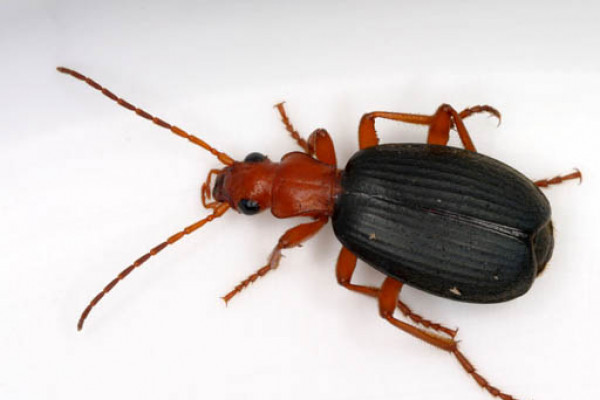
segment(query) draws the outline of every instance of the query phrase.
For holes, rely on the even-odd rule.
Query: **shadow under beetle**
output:
[[[389,112],[372,112],[362,116],[359,126],[359,152],[353,155],[343,170],[338,169],[333,142],[325,129],[317,129],[305,141],[291,124],[282,103],[276,105],[286,129],[303,151],[285,154],[278,163],[259,153],[250,153],[241,163],[212,147],[202,140],[136,107],[74,70],[58,67],[58,71],[82,80],[122,106],[211,152],[226,167],[211,170],[202,188],[202,202],[211,214],[170,237],[126,268],[91,300],[78,321],[79,330],[93,307],[121,280],[163,249],[222,215],[230,208],[247,215],[253,215],[269,208],[276,218],[308,217],[313,220],[285,231],[270,255],[267,264],[239,284],[222,298],[227,302],[246,287],[278,266],[282,250],[298,246],[318,232],[331,218],[335,234],[343,245],[336,266],[337,281],[343,287],[378,299],[380,315],[396,327],[436,347],[453,354],[463,368],[478,384],[492,395],[505,400],[515,399],[487,382],[461,352],[455,339],[457,331],[428,320],[414,313],[398,296],[404,284],[447,298],[474,303],[491,303],[507,301],[525,293],[550,259],[554,244],[550,204],[539,188],[582,177],[579,171],[534,182],[505,164],[477,152],[462,120],[478,113],[488,113],[500,119],[500,112],[489,106],[475,106],[459,112],[444,103],[432,116]],[[380,118],[428,126],[427,144],[380,144],[375,128],[375,118]],[[350,283],[358,258],[387,275],[380,288]],[[452,129],[457,131],[465,150],[447,146]],[[396,307],[416,325],[409,324],[394,317]]]

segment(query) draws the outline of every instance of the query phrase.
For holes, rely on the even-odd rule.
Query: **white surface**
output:
[[[455,303],[407,289],[403,297],[416,311],[450,326],[459,326],[462,349],[494,384],[521,399],[598,399],[599,349],[598,177],[600,65],[597,3],[580,1],[557,7],[546,2],[370,2],[315,2],[311,4],[190,2],[172,6],[172,2],[36,2],[4,1],[0,7],[1,98],[0,173],[0,321],[0,398],[5,399],[429,399],[488,399],[450,356],[414,340],[378,318],[376,302],[341,289],[335,284],[334,265],[339,247],[329,226],[302,249],[287,252],[280,269],[253,285],[225,308],[219,297],[262,264],[281,233],[298,221],[279,221],[266,214],[251,218],[230,213],[149,261],[106,297],[90,316],[84,332],[76,333],[75,322],[87,302],[125,266],[173,233],[205,215],[199,200],[200,187],[209,169],[219,165],[209,154],[119,107],[85,85],[53,70],[58,64],[78,69],[138,106],[192,132],[239,159],[252,151],[263,151],[275,159],[294,148],[270,106],[285,98],[292,121],[307,136],[313,128],[326,127],[334,138],[342,166],[357,147],[357,124],[362,113],[377,109],[431,114],[442,101],[461,107],[488,103],[503,111],[503,125],[479,116],[467,122],[479,151],[505,161],[535,179],[580,168],[585,175],[584,184],[569,183],[549,190],[557,232],[555,254],[550,266],[527,295],[509,303],[485,306]],[[384,141],[423,141],[423,129],[383,122],[378,125]],[[382,277],[361,264],[357,281],[378,282]]]

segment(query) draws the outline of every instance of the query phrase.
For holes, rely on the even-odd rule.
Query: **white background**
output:
[[[547,2],[412,1],[398,2],[227,2],[156,2],[4,1],[0,7],[0,90],[0,399],[436,399],[489,399],[451,356],[415,340],[378,318],[376,301],[341,289],[334,280],[334,266],[339,246],[329,225],[302,249],[287,251],[280,267],[225,306],[219,297],[262,264],[282,231],[299,222],[276,220],[267,213],[251,218],[231,212],[161,253],[119,285],[92,313],[83,332],[75,331],[76,319],[89,300],[124,267],[168,236],[207,214],[200,204],[200,187],[209,169],[220,166],[209,154],[125,110],[85,85],[54,70],[58,64],[81,70],[133,103],[196,134],[239,160],[252,151],[261,151],[276,159],[297,147],[287,136],[272,105],[285,99],[294,124],[306,136],[316,127],[327,127],[335,141],[341,166],[357,148],[357,124],[362,113],[374,110],[432,113],[442,101],[461,108],[477,104],[491,104],[503,112],[503,125],[481,115],[466,121],[478,150],[510,164],[535,179],[582,169],[584,184],[572,182],[548,189],[556,228],[556,250],[549,267],[527,295],[504,304],[482,306],[447,301],[407,288],[402,296],[416,311],[460,330],[461,347],[492,383],[521,399],[589,399],[598,397],[600,266],[598,262],[598,177],[600,65],[599,7],[594,1],[573,1],[560,7]],[[384,121],[377,125],[385,142],[424,141],[425,130]],[[357,281],[378,283],[382,276],[360,264]]]

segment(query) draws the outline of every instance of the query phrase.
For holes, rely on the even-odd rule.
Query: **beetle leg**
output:
[[[309,154],[314,155],[316,159],[326,164],[336,167],[337,165],[335,149],[331,137],[325,129],[317,129],[309,136],[308,141]]]
[[[379,305],[379,309],[381,317],[387,320],[392,324],[402,330],[434,346],[446,351],[453,352],[457,347],[457,343],[452,339],[443,337],[421,329],[399,320],[392,316],[396,307],[399,294],[403,285],[400,281],[388,276],[383,283],[378,295]]]
[[[480,105],[467,108],[459,113],[452,107],[447,104],[442,104],[434,114],[432,123],[430,124],[427,144],[447,145],[449,138],[449,134],[451,129],[455,128],[465,149],[471,151],[476,152],[475,147],[465,126],[462,120],[474,114],[485,112],[489,113],[497,117],[500,124],[501,115],[497,110],[490,106],[484,105]]]
[[[464,146],[467,150],[476,151],[462,120],[476,113],[487,112],[499,118],[500,120],[500,113],[491,106],[481,105],[468,108],[459,113],[447,104],[443,104],[438,109],[435,114],[430,116],[426,115],[412,114],[389,112],[372,112],[362,116],[359,126],[359,147],[362,149],[374,146],[378,144],[379,140],[374,126],[375,118],[384,118],[414,124],[429,126],[429,133],[427,143],[432,144],[446,145],[449,139],[450,130],[455,127]]]
[[[336,265],[336,276],[338,283],[347,289],[373,297],[378,297],[379,293],[379,288],[368,286],[351,284],[351,280],[355,270],[357,261],[357,257],[345,247],[342,247]]]
[[[567,180],[575,179],[579,179],[581,184],[582,178],[582,174],[577,168],[576,171],[572,173],[565,175],[560,176],[556,176],[550,179],[545,179],[533,181],[536,186],[545,188],[551,185],[559,184]]]
[[[287,114],[284,107],[284,102],[280,102],[274,106],[278,111],[281,117],[281,119],[286,129],[301,148],[307,153],[311,154],[307,141],[303,139],[300,135],[295,129],[291,123]]]
[[[442,337],[418,328],[397,319],[393,315],[398,297],[403,284],[394,278],[387,277],[382,285],[379,296],[379,309],[381,317],[385,319],[393,325],[415,337],[443,350],[447,351],[453,354],[467,373],[472,376],[475,381],[492,395],[500,398],[503,400],[516,400],[513,396],[504,393],[495,387],[490,385],[476,370],[469,360],[458,349],[458,343],[452,339]]]
[[[456,127],[458,133],[462,143],[466,150],[475,152],[476,150],[468,132],[461,118],[456,110],[447,104],[442,104],[434,114],[432,123],[430,124],[427,142],[429,144],[446,145],[449,140],[449,134],[452,127]]]
[[[403,113],[377,111],[369,113],[363,115],[359,124],[359,148],[362,149],[375,146],[379,144],[379,140],[375,128],[375,118],[381,118],[399,121],[412,124],[425,125],[430,125],[433,120],[433,116]]]
[[[380,292],[379,288],[361,285],[356,285],[351,283],[352,276],[356,267],[357,257],[343,246],[339,255],[336,267],[336,275],[338,283],[349,290],[354,291],[373,297],[378,297]],[[415,313],[404,303],[398,298],[397,306],[400,311],[414,322],[428,328],[448,335],[454,338],[458,331],[450,329],[440,324],[432,322]]]
[[[498,126],[501,122],[501,113],[494,108],[488,105],[478,105],[476,106],[469,107],[463,110],[458,114],[460,118],[464,119],[469,117],[474,114],[485,112],[494,116],[498,119]]]
[[[312,222],[301,224],[286,231],[281,237],[269,257],[267,264],[248,277],[239,284],[231,291],[221,298],[227,303],[237,294],[259,278],[265,275],[270,271],[277,268],[282,255],[281,252],[283,249],[287,249],[299,246],[318,232],[328,221],[328,217],[323,217]]]
[[[414,322],[427,328],[431,329],[435,331],[441,332],[446,334],[453,338],[457,335],[459,329],[451,329],[444,326],[438,323],[433,322],[413,312],[405,303],[398,299],[397,305],[402,314],[409,318]]]

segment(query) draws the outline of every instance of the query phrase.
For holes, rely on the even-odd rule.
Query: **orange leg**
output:
[[[259,278],[265,275],[270,271],[278,267],[282,255],[281,252],[283,249],[287,249],[299,246],[318,232],[328,221],[328,217],[324,217],[312,222],[302,224],[290,229],[283,234],[269,257],[267,264],[251,275],[239,284],[231,291],[222,297],[226,304],[237,294]]]
[[[339,284],[352,291],[355,291],[373,297],[378,297],[380,292],[379,288],[352,284],[351,279],[356,267],[357,257],[343,246],[339,255],[336,267],[336,276]],[[458,331],[430,321],[413,312],[405,303],[398,299],[397,304],[398,309],[407,317],[416,323],[428,328],[448,335],[454,338]]]
[[[490,385],[485,378],[480,375],[463,353],[458,350],[458,343],[452,339],[442,337],[415,327],[397,319],[393,315],[399,294],[402,287],[402,283],[388,276],[384,282],[380,290],[379,298],[379,309],[381,317],[385,319],[393,325],[417,338],[422,340],[436,347],[449,352],[453,354],[466,372],[471,375],[476,382],[493,396],[499,397],[503,400],[516,400],[512,396],[502,392],[495,387]]]
[[[310,154],[310,150],[307,141],[303,139],[300,135],[295,129],[291,123],[287,114],[284,107],[284,102],[280,102],[274,106],[278,111],[281,117],[281,119],[286,129],[297,143],[305,152]]]
[[[284,107],[284,101],[275,105],[280,115],[286,129],[299,145],[306,153],[327,164],[337,166],[335,150],[331,138],[325,129],[317,129],[309,136],[308,141],[302,139],[299,133],[295,130],[288,117]]]
[[[458,114],[460,118],[464,119],[474,114],[485,112],[496,117],[498,120],[498,126],[501,122],[501,115],[499,111],[492,107],[487,105],[476,105],[478,106],[469,107],[463,110]]]
[[[427,143],[432,144],[446,145],[449,139],[449,133],[452,128],[456,128],[465,149],[472,151],[476,151],[468,132],[462,120],[476,113],[487,112],[499,118],[500,120],[500,112],[489,106],[476,106],[468,108],[459,113],[447,104],[443,104],[438,109],[435,114],[430,116],[426,115],[386,112],[372,112],[362,116],[359,126],[359,147],[362,149],[374,146],[380,142],[374,126],[375,122],[375,118],[384,118],[414,124],[429,126],[429,131]]]
[[[443,337],[426,331],[396,319],[393,315],[401,289],[404,284],[390,277],[387,277],[381,287],[378,297],[380,315],[398,328],[440,349],[452,352],[457,349],[457,343],[452,339]]]
[[[309,136],[308,140],[309,154],[313,155],[316,159],[326,164],[336,167],[337,165],[335,150],[332,139],[326,130],[322,129],[317,129]]]
[[[576,170],[575,172],[565,175],[561,176],[556,176],[550,179],[545,179],[534,181],[535,186],[546,188],[551,185],[559,184],[567,180],[575,179],[579,179],[581,184],[582,179],[582,175],[580,171]]]

